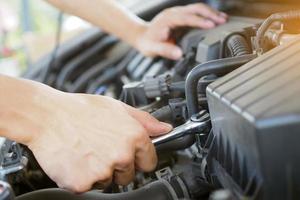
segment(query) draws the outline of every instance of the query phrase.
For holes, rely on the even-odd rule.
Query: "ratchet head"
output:
[[[152,143],[157,146],[158,145],[169,142],[176,139],[186,136],[186,135],[200,133],[207,129],[210,125],[210,118],[209,114],[205,111],[201,111],[200,113],[194,115],[184,124],[175,128],[169,133],[165,135],[158,137],[152,139]]]

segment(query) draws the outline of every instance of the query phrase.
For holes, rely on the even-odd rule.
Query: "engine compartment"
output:
[[[196,128],[190,133],[156,145],[159,161],[156,171],[151,173],[138,173],[135,179],[130,185],[123,187],[113,184],[104,190],[95,186],[93,191],[80,195],[75,195],[59,189],[45,174],[38,165],[30,151],[26,147],[4,139],[1,143],[0,165],[1,185],[0,199],[34,200],[39,199],[69,199],[73,200],[90,199],[104,200],[109,199],[160,199],[164,200],[185,199],[297,199],[300,195],[299,187],[300,183],[298,168],[298,144],[297,146],[299,119],[299,59],[297,55],[299,48],[299,25],[300,11],[290,11],[278,13],[273,10],[274,15],[266,19],[247,16],[242,12],[231,17],[228,23],[211,30],[182,29],[176,32],[177,42],[184,51],[184,58],[176,62],[160,58],[147,58],[114,37],[96,29],[90,30],[76,39],[61,45],[38,63],[24,77],[39,81],[66,92],[85,93],[111,96],[150,113],[159,120],[170,123],[175,127],[179,127],[200,113],[205,113],[211,123],[206,124],[204,128]],[[241,3],[220,1],[217,6],[231,10]],[[146,18],[151,18],[165,6],[139,13]]]

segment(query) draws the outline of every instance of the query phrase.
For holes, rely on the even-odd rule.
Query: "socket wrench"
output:
[[[210,117],[207,111],[202,111],[199,113],[194,115],[185,123],[175,128],[170,132],[168,134],[157,137],[152,139],[152,143],[156,146],[165,143],[169,142],[187,135],[192,134],[198,133],[202,132],[210,126]]]

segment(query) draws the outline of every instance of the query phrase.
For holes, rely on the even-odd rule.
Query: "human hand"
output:
[[[213,28],[218,25],[223,24],[227,21],[227,15],[212,8],[202,3],[198,3],[185,6],[172,7],[163,11],[159,14],[149,23],[141,26],[140,30],[136,37],[134,45],[140,52],[147,56],[160,56],[175,60],[182,58],[182,51],[177,45],[172,42],[171,34],[173,30],[179,27],[192,27],[204,29],[209,29]]]
[[[155,136],[169,132],[173,128],[169,125],[158,121],[147,113],[136,109],[110,98],[99,96],[50,92],[51,107],[47,118],[43,119],[43,124],[40,128],[40,133],[33,136],[26,144],[32,151],[40,165],[50,178],[56,182],[58,186],[78,193],[88,191],[94,183],[99,183],[104,187],[113,181],[118,184],[122,185],[126,185],[131,182],[135,174],[135,169],[147,172],[151,171],[156,167],[157,159],[155,149],[151,142],[149,136]]]

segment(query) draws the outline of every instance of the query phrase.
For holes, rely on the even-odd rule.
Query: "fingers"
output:
[[[118,170],[115,170],[114,175],[114,182],[119,185],[127,185],[134,179],[135,175],[135,167],[133,162],[131,162],[126,168]]]
[[[146,133],[142,132],[136,132],[131,135],[130,141],[124,145],[119,147],[113,154],[107,156],[105,159],[94,156],[95,155],[89,156],[85,163],[77,163],[75,166],[71,167],[70,166],[62,168],[65,177],[62,179],[56,180],[59,187],[72,191],[78,194],[85,192],[91,189],[92,185],[96,186],[99,188],[106,188],[113,182],[119,185],[127,185],[135,178],[135,169],[145,172],[149,172],[156,168],[157,160],[156,152],[154,147]],[[85,170],[75,176],[71,172],[75,167],[77,172],[85,168]]]
[[[135,175],[135,169],[145,172],[149,172],[156,168],[157,162],[156,150],[147,134],[142,132],[132,134],[131,142],[133,142],[133,145],[127,144],[128,146],[125,145],[122,150],[122,153],[118,153],[116,158],[118,159],[114,167],[114,176],[113,180],[116,184],[121,185],[127,185],[134,179]]]
[[[156,118],[152,117],[149,113],[136,109],[125,104],[124,105],[126,109],[132,117],[140,123],[146,130],[149,136],[156,136],[168,133],[169,132],[172,130],[172,126],[169,124],[158,121]]]
[[[94,165],[90,167],[94,169],[95,170],[91,170],[91,174],[90,174],[92,182],[94,182],[94,186],[101,188],[105,188],[109,186],[112,183],[113,179],[113,168],[108,166],[106,168],[102,168],[102,170],[99,163],[98,165]]]
[[[183,53],[181,49],[177,46],[171,43],[165,42],[160,42],[162,43],[153,44],[151,48],[151,50],[157,54],[158,55],[162,57],[168,58],[169,59],[176,60],[180,59],[183,55]]]
[[[182,13],[182,14],[174,16],[174,17],[171,22],[172,22],[172,27],[186,26],[191,27],[197,27],[205,29],[210,29],[215,27],[215,23],[210,20],[206,19],[203,17],[196,15],[192,14],[188,14]]]
[[[118,152],[113,159],[116,161],[112,169],[114,170],[113,175],[113,182],[119,185],[127,185],[134,180],[135,174],[135,169],[140,170],[138,171],[149,172],[156,168],[157,163],[157,159],[156,152],[155,148],[147,134],[143,132],[138,133],[133,133],[131,140],[131,143],[129,142],[121,148],[121,151],[116,151]],[[101,181],[103,183],[103,176]],[[110,179],[105,179],[108,180]]]
[[[155,148],[151,142],[151,140],[145,135],[147,134],[139,134],[135,143],[135,154],[132,154],[128,153],[124,148],[124,152],[127,152],[127,153],[120,154],[119,159],[114,168],[114,175],[113,179],[114,183],[118,184],[119,185],[127,185],[134,180],[135,174],[135,169],[145,172],[149,172],[153,171],[156,167],[157,163],[157,159],[156,152]]]
[[[161,24],[161,21],[165,21],[166,25],[170,27],[170,28],[174,28],[182,26],[197,27],[201,28],[208,29],[215,27],[217,24],[221,24],[225,23],[227,19],[227,15],[224,13],[218,11],[206,5],[201,3],[196,3],[198,4],[193,4],[186,6],[173,7],[164,11],[161,16],[162,19],[158,20]]]
[[[195,4],[193,4],[186,6],[186,10],[187,12],[195,14],[200,15],[208,19],[209,19],[218,24],[221,24],[225,23],[228,17],[225,13],[219,11],[212,8],[205,4],[199,3]]]
[[[141,144],[137,146],[137,148],[135,160],[135,165],[138,170],[146,172],[150,172],[156,168],[157,162],[157,157],[155,148],[150,139],[151,138],[145,138],[146,143],[139,143]]]
[[[208,29],[215,27],[215,23],[214,22],[203,17],[192,12],[187,12],[188,9],[185,7],[181,7],[179,8],[172,8],[166,11],[162,14],[161,18],[156,22],[158,23],[162,26],[166,26],[170,28],[184,27],[186,26],[190,27],[194,27]]]

